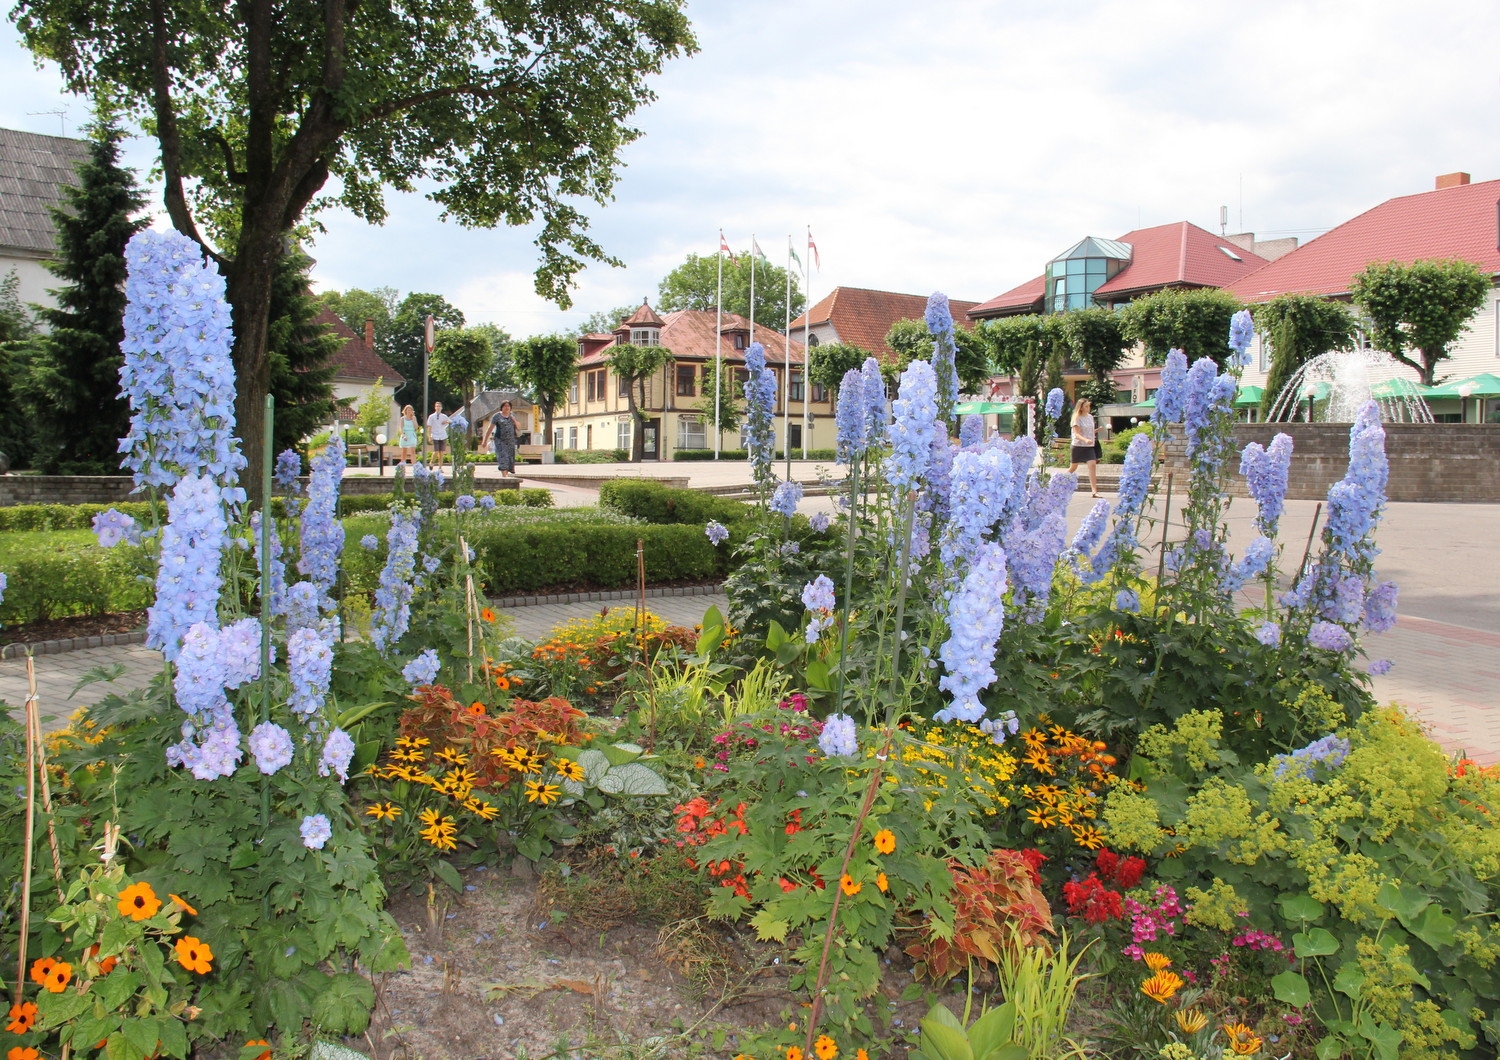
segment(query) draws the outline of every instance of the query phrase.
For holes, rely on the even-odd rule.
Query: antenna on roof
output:
[[[1227,231],[1228,209],[1227,205],[1221,205],[1220,214],[1221,237],[1227,236]]]
[[[66,136],[65,124],[68,112],[66,107],[57,109],[35,112],[27,112],[28,116],[45,116],[50,115],[58,117],[60,126],[59,136]]]

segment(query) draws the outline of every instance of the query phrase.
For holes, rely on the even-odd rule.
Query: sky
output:
[[[652,84],[659,98],[635,117],[644,137],[627,147],[615,200],[587,207],[594,237],[626,267],[592,266],[579,276],[572,311],[562,311],[533,293],[534,235],[522,229],[470,231],[442,221],[438,207],[418,193],[388,195],[389,218],[380,228],[331,210],[312,249],[319,289],[384,286],[443,294],[473,322],[492,322],[518,336],[573,329],[588,313],[655,298],[660,277],[691,254],[713,255],[720,228],[737,252],[756,239],[773,261],[784,263],[789,234],[801,251],[810,227],[822,264],[809,280],[813,300],[839,284],[982,301],[1039,274],[1045,262],[1088,234],[1115,238],[1134,228],[1186,220],[1216,232],[1225,206],[1229,231],[1306,240],[1392,196],[1431,190],[1436,174],[1465,170],[1477,181],[1500,178],[1500,146],[1493,120],[1500,107],[1500,4],[1479,0],[1417,5],[1403,0],[1262,0],[1254,5],[1220,0],[925,0],[687,0],[700,52],[672,62]],[[36,70],[11,24],[0,25],[0,127],[74,134],[87,113],[83,100],[64,95],[55,69]],[[126,160],[144,173],[156,156],[151,141],[140,138],[129,145]]]

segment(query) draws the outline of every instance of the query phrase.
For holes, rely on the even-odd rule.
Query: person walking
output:
[[[414,466],[416,449],[418,444],[418,424],[415,412],[411,405],[407,404],[402,409],[399,434],[400,462],[407,467]]]
[[[502,402],[499,410],[490,420],[480,445],[481,449],[488,447],[492,442],[498,469],[503,477],[513,477],[519,432],[519,425],[512,413],[512,403],[507,400]]]
[[[1086,398],[1080,398],[1073,412],[1071,423],[1071,463],[1068,473],[1075,473],[1080,463],[1086,463],[1092,496],[1099,497],[1097,475],[1098,450],[1095,421],[1091,413],[1091,401]]]
[[[444,414],[442,402],[434,402],[432,414],[426,419],[427,437],[429,444],[429,458],[435,457],[440,465],[447,449],[448,432],[451,421],[450,417]]]

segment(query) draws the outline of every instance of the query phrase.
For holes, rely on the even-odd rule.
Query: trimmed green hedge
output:
[[[489,493],[499,506],[538,508],[552,508],[554,503],[551,491],[544,488],[522,488],[517,490],[500,490]],[[340,512],[344,515],[386,510],[395,498],[389,493],[364,495],[342,495],[340,501]],[[457,492],[451,490],[445,490],[438,493],[439,507],[453,507]],[[409,482],[405,498],[409,502],[415,497]],[[485,495],[487,491],[474,491],[476,499]],[[285,515],[278,502],[277,513],[279,517]]]
[[[93,543],[51,545],[34,549],[23,548],[10,551],[3,562],[8,583],[0,610],[0,625],[9,626],[56,618],[114,613],[148,608],[154,597],[154,562],[144,547],[123,545],[106,550]]]
[[[600,506],[658,525],[685,524],[703,528],[711,519],[730,526],[749,517],[751,509],[741,502],[690,489],[671,487],[651,480],[619,479],[601,483],[599,497]]]
[[[703,581],[724,575],[723,558],[698,527],[683,525],[604,525],[581,527],[539,524],[513,527],[490,526],[470,541],[487,574],[487,590],[495,595],[571,586],[605,589],[627,588],[637,584],[636,541],[643,541],[647,583]]]
[[[712,449],[683,449],[674,451],[672,455],[673,461],[707,461],[716,459]],[[748,449],[722,449],[719,455],[719,460],[741,461],[748,460]],[[806,459],[820,461],[835,461],[837,452],[833,449],[810,449]],[[792,459],[797,460],[803,459],[801,450],[794,446],[792,450]],[[777,450],[780,454],[776,459],[785,460],[784,451]]]

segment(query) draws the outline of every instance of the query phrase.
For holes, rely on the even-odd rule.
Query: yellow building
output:
[[[663,347],[670,352],[664,367],[646,382],[644,402],[637,391],[645,460],[670,460],[683,451],[714,449],[712,368],[715,362],[715,338],[719,315],[713,310],[680,310],[659,316],[645,302],[610,334],[588,334],[579,340],[579,369],[565,401],[554,408],[552,441],[555,450],[631,450],[633,425],[625,382],[608,369],[612,350],[627,345]],[[753,339],[764,346],[768,367],[776,378],[775,435],[778,450],[789,435],[794,458],[804,449],[833,448],[836,434],[828,392],[819,385],[806,386],[804,347],[769,328],[756,326]],[[723,313],[717,351],[727,372],[740,382],[744,377],[744,358],[751,341],[750,322],[737,314]],[[739,432],[723,431],[720,438],[720,449],[742,448]],[[743,397],[735,403],[742,412]]]

